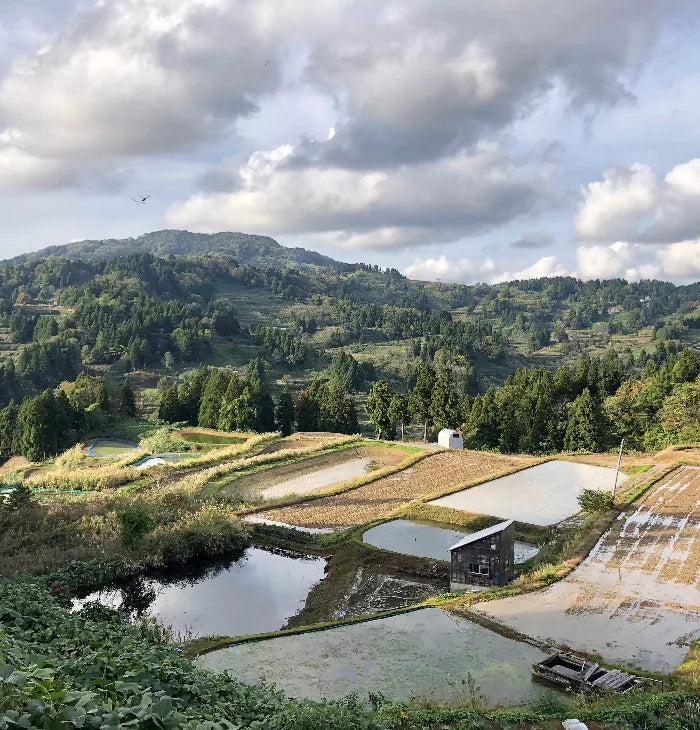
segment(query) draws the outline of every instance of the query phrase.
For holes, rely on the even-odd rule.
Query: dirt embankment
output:
[[[525,460],[521,457],[471,451],[443,451],[427,457],[407,469],[341,494],[291,506],[267,511],[260,516],[284,523],[310,527],[346,527],[387,516],[412,500],[455,489],[462,485],[522,465]]]

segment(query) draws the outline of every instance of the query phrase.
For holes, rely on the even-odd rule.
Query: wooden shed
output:
[[[464,537],[450,549],[451,556],[450,591],[465,590],[474,585],[505,585],[512,580],[514,573],[514,520],[509,520]]]
[[[438,435],[438,445],[446,448],[457,449],[463,449],[463,435],[459,432],[452,429],[441,429]]]

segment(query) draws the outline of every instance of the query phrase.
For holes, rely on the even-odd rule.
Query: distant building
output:
[[[505,585],[511,581],[514,575],[514,520],[509,520],[466,536],[450,548],[451,558],[450,591],[465,590],[473,585]]]
[[[463,437],[460,432],[449,429],[442,429],[438,435],[438,445],[446,448],[457,449],[463,449]]]

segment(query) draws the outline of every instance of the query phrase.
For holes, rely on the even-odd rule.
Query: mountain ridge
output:
[[[150,253],[157,256],[172,254],[181,256],[220,255],[232,256],[244,264],[252,264],[264,266],[287,264],[328,267],[338,269],[346,264],[305,248],[283,246],[271,237],[237,232],[223,232],[207,234],[174,229],[163,229],[135,237],[118,239],[89,239],[45,247],[37,251],[24,253],[4,261],[15,264],[27,263],[53,257],[62,257],[90,262],[138,253]]]

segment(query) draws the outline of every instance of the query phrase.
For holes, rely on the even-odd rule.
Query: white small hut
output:
[[[460,432],[449,429],[442,429],[438,435],[438,445],[446,448],[457,449],[463,449],[463,436]]]

